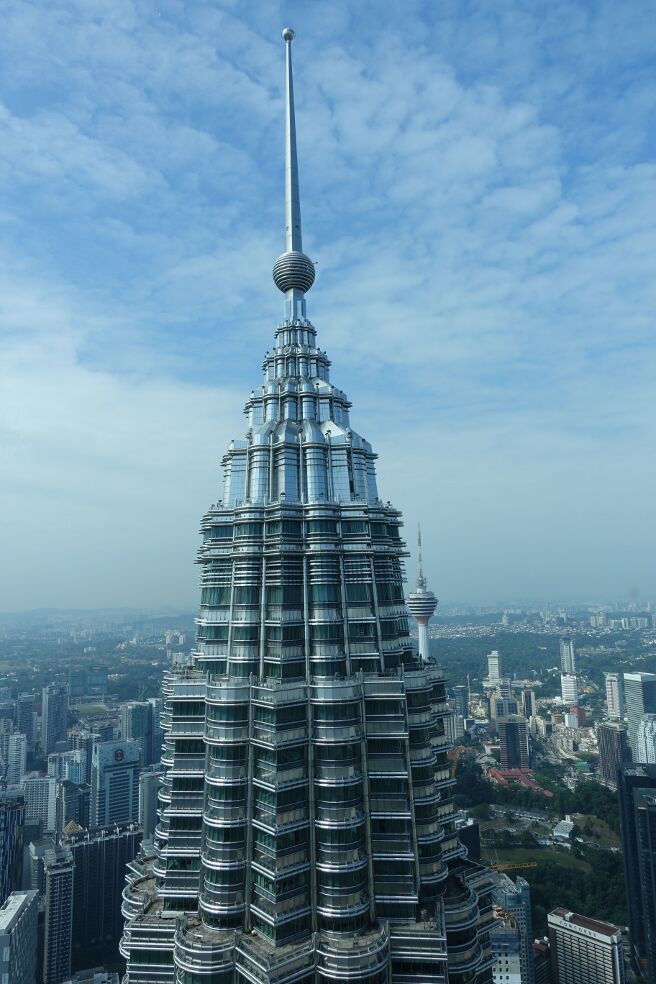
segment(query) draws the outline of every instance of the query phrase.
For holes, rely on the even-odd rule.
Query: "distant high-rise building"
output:
[[[91,787],[87,784],[76,784],[66,779],[61,779],[57,781],[56,800],[56,834],[59,838],[71,822],[84,829],[88,828],[90,824],[90,797]]]
[[[495,921],[490,934],[493,960],[492,975],[493,984],[523,984],[520,953],[521,939],[520,931],[515,918],[495,904],[493,908]]]
[[[141,768],[145,768],[151,764],[153,749],[153,722],[154,709],[152,704],[148,701],[130,701],[121,705],[120,710],[121,739],[134,741],[139,746]]]
[[[15,714],[15,706],[14,701],[8,695],[0,697],[0,733],[9,733],[13,730]]]
[[[516,715],[519,711],[519,707],[517,699],[510,697],[503,697],[497,694],[493,694],[489,699],[490,715],[491,720],[495,721],[499,718],[511,715]]]
[[[534,984],[533,928],[532,924],[530,890],[528,882],[519,876],[514,883],[508,875],[499,873],[496,878],[492,897],[497,906],[512,918],[516,927],[517,943],[510,946],[511,953],[517,952],[519,968],[519,975],[517,979],[521,984]],[[506,972],[499,969],[497,978],[505,984],[506,978],[500,975]],[[493,953],[496,945],[493,939]]]
[[[633,800],[638,856],[637,888],[639,889],[643,914],[644,948],[643,961],[646,956],[647,976],[648,981],[656,981],[656,788],[639,788],[634,790]]]
[[[533,946],[534,960],[535,984],[557,984],[552,980],[551,969],[551,963],[548,943],[541,940],[535,942]]]
[[[563,703],[569,706],[578,704],[578,684],[576,675],[566,674],[561,674],[561,696]]]
[[[559,984],[625,984],[624,961],[622,947],[622,930],[617,926],[574,913],[563,908],[557,908],[548,914],[548,926],[553,980]]]
[[[656,673],[637,672],[635,673],[624,673],[624,692],[629,745],[634,759],[637,755],[637,736],[641,718],[644,714],[656,713]]]
[[[634,760],[637,763],[656,764],[656,714],[645,714],[640,719],[636,736]]]
[[[10,894],[21,887],[23,859],[23,836],[25,820],[25,804],[23,795],[19,790],[0,790],[0,906]]]
[[[470,859],[477,861],[481,861],[481,850],[480,827],[479,821],[471,817],[469,817],[458,822],[458,835],[461,842],[467,849],[467,854]]]
[[[93,748],[101,739],[96,733],[87,730],[73,729],[69,734],[69,749],[73,751],[85,751],[86,765],[84,782],[91,783],[91,772],[93,752]]]
[[[521,701],[522,705],[521,710],[523,715],[528,719],[532,717],[536,714],[537,708],[535,693],[535,691],[531,689],[523,689],[521,695]]]
[[[152,766],[148,769],[141,772],[139,778],[139,822],[142,827],[144,841],[152,841],[157,823],[158,815],[158,797],[160,785],[164,770],[161,766]]]
[[[597,727],[597,735],[599,758],[599,774],[604,784],[613,790],[617,790],[618,780],[618,769],[627,762],[630,757],[628,746],[626,725],[619,722],[611,721],[600,723]]]
[[[574,715],[576,718],[576,727],[582,728],[587,726],[587,713],[585,707],[579,705],[575,705],[570,708],[569,713]]]
[[[117,736],[113,724],[109,721],[92,722],[91,730],[96,740],[96,743],[117,740]]]
[[[608,672],[604,674],[605,680],[606,697],[608,716],[610,720],[623,720],[625,712],[624,699],[624,690],[621,672]]]
[[[574,638],[571,636],[563,636],[560,641],[561,673],[569,675],[576,675],[576,656]]]
[[[501,658],[498,651],[494,650],[487,657],[487,665],[488,669],[487,676],[486,685],[490,687],[496,687],[501,681]]]
[[[500,740],[501,758],[501,771],[518,770],[529,770],[528,722],[523,716],[514,714],[497,719],[497,726]]]
[[[140,825],[132,824],[105,831],[72,833],[64,838],[64,843],[71,854],[74,866],[73,881],[71,968],[75,971],[91,966],[96,966],[114,959],[123,928],[121,905],[127,865],[136,858],[142,838]]]
[[[68,708],[68,691],[66,687],[51,685],[44,688],[42,692],[42,710],[41,743],[43,752],[46,756],[57,749],[57,744],[66,740]]]
[[[421,532],[419,528],[418,533],[418,556],[419,570],[415,590],[409,596],[407,600],[408,609],[415,619],[418,627],[418,645],[420,660],[424,663],[428,662],[430,655],[428,624],[436,609],[438,602],[433,592],[427,588],[427,582],[423,572],[421,537]]]
[[[59,845],[46,851],[44,861],[44,889],[45,923],[43,972],[43,984],[60,984],[71,973],[71,957],[73,922],[73,882],[74,864],[70,849],[64,845]]]
[[[0,735],[0,745],[2,749],[2,757],[4,761],[4,767],[5,781],[8,786],[12,786],[18,784],[26,769],[27,755],[27,738],[25,734],[14,732]]]
[[[34,891],[16,891],[9,896],[0,909],[0,983],[5,984],[36,984],[38,937],[38,893]]]
[[[469,715],[468,700],[468,689],[466,685],[456,685],[453,687],[454,705],[455,714],[465,718]]]
[[[48,757],[48,775],[63,779],[67,779],[78,785],[87,782],[87,770],[86,751],[83,747],[65,752],[51,753]]]
[[[635,960],[646,966],[650,949],[656,936],[656,870],[652,875],[651,885],[646,877],[648,857],[652,849],[651,835],[645,840],[644,819],[653,820],[653,813],[645,807],[641,815],[642,825],[638,823],[637,804],[642,802],[642,791],[656,792],[656,765],[645,764],[624,767],[620,770],[618,792],[620,815],[620,827],[631,944]]]
[[[29,888],[36,891],[43,897],[45,888],[45,859],[48,852],[54,850],[55,846],[55,839],[52,837],[41,837],[30,842],[28,850],[29,864],[29,876],[26,880]]]
[[[56,828],[56,791],[57,779],[53,776],[30,775],[23,778],[21,785],[25,800],[25,814],[26,822],[32,823],[40,821],[43,833],[54,833]]]
[[[86,678],[86,688],[88,694],[102,696],[107,693],[108,679],[108,670],[107,666],[101,665],[87,667]]]
[[[34,741],[34,694],[24,693],[18,696],[15,705],[15,721],[16,731],[26,735],[28,746],[32,748]]]
[[[87,690],[87,685],[86,668],[82,666],[74,666],[69,669],[68,678],[69,697],[79,697],[85,695]]]
[[[451,707],[443,719],[444,733],[449,745],[453,745],[457,742],[460,735],[459,732],[459,727],[455,712]]]
[[[91,827],[96,828],[138,821],[139,801],[139,778],[140,750],[138,745],[131,741],[113,741],[96,744],[93,751],[91,791]]]
[[[164,731],[161,721],[161,716],[164,710],[164,703],[163,699],[159,697],[155,698],[150,697],[147,701],[151,704],[153,711],[153,725],[152,736],[151,763],[155,765],[159,765],[161,760],[164,738]]]

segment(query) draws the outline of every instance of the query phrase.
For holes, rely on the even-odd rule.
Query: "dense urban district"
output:
[[[656,811],[656,619],[649,606],[628,605],[596,608],[490,611],[448,608],[428,626],[430,661],[442,666],[448,682],[448,713],[445,720],[459,834],[472,859],[480,860],[493,878],[492,979],[507,984],[551,981],[551,949],[562,935],[581,933],[620,957],[623,981],[648,981],[656,938],[654,886]],[[42,611],[0,618],[0,942],[18,932],[34,944],[20,948],[35,965],[36,981],[118,982],[125,966],[119,948],[126,915],[125,886],[143,874],[143,855],[152,850],[160,811],[167,806],[162,751],[167,725],[165,674],[190,663],[195,639],[194,616],[112,611],[80,612]]]

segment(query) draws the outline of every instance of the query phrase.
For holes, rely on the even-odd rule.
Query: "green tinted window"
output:
[[[339,584],[333,583],[310,584],[310,599],[313,604],[324,603],[335,603],[340,601],[341,592]]]
[[[367,522],[363,521],[342,521],[342,533],[344,536],[359,535],[368,535],[369,531],[369,526]]]
[[[217,586],[215,587],[203,587],[201,595],[201,604],[212,606],[225,606],[230,604],[230,586]]]
[[[257,522],[255,523],[237,523],[234,528],[235,532],[235,537],[245,537],[258,538],[262,536],[263,527],[262,523]]]
[[[334,520],[311,520],[307,522],[307,530],[308,534],[336,534],[337,530],[337,524]]]
[[[214,525],[204,532],[204,539],[232,539],[232,526],[227,524],[225,525]]]
[[[352,603],[362,603],[366,604],[371,602],[372,594],[371,584],[367,583],[352,583],[346,582],[346,594],[347,602]]]
[[[198,629],[198,638],[202,640],[217,641],[227,641],[228,637],[228,627],[226,623],[225,625],[201,625]]]

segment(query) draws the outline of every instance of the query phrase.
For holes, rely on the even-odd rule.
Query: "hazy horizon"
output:
[[[197,533],[202,513],[221,496],[220,459],[230,438],[244,436],[243,403],[261,379],[261,363],[283,310],[270,270],[283,242],[283,49],[279,31],[288,22],[298,33],[294,49],[304,249],[319,264],[307,311],[332,362],[331,378],[353,400],[352,424],[378,451],[378,491],[404,512],[409,582],[415,581],[415,525],[421,521],[428,584],[447,604],[488,604],[491,598],[656,598],[656,533],[653,521],[656,349],[656,181],[653,79],[656,21],[642,4],[600,2],[404,5],[401,20],[394,5],[275,3],[188,5],[172,0],[151,8],[77,0],[65,8],[32,0],[7,0],[0,15],[0,168],[3,176],[0,209],[0,609],[197,607]]]

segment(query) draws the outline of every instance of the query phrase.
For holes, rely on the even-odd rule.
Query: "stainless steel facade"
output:
[[[312,284],[302,250],[291,67],[291,30],[283,33],[286,45],[286,253],[276,261],[275,279],[286,298],[285,315],[263,364],[264,381],[247,399],[247,438],[233,441],[224,458],[224,496],[201,520],[201,602],[193,664],[165,678],[163,780],[154,849],[131,865],[124,897],[126,984],[217,984],[225,982],[424,982],[464,984],[491,980],[487,890],[471,887],[478,866],[469,863],[456,834],[444,718],[448,712],[442,668],[422,662],[411,644],[404,598],[400,512],[378,496],[372,447],[350,427],[348,397],[330,382],[330,364],[305,313],[305,293]]]

